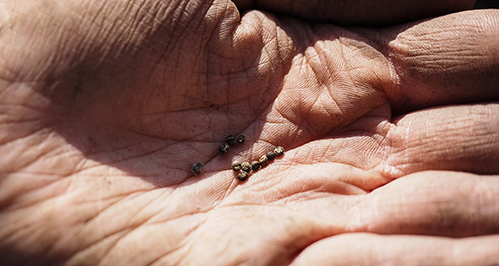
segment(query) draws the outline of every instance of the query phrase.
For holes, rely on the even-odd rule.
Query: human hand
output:
[[[0,155],[0,258],[7,264],[85,264],[92,265],[195,264],[313,264],[314,260],[344,264],[370,264],[395,260],[401,263],[497,263],[498,230],[497,179],[499,104],[490,101],[498,100],[498,11],[471,11],[384,29],[351,28],[311,23],[252,10],[240,18],[232,2],[88,1],[21,1],[4,3],[1,28]],[[230,165],[233,160],[252,160],[278,145],[287,148],[286,154],[242,183],[236,180]],[[216,148],[228,134],[246,134],[246,142],[221,155]],[[192,176],[189,166],[198,161],[206,165],[201,176]]]

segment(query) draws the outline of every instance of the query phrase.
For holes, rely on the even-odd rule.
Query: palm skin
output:
[[[383,29],[353,28],[316,24],[253,10],[240,17],[235,5],[227,1],[163,3],[159,1],[55,2],[35,4],[27,0],[4,6],[5,18],[0,47],[2,54],[0,165],[0,258],[9,264],[85,264],[89,265],[202,264],[251,264],[262,265],[331,263],[348,264],[387,262],[423,264],[498,263],[499,229],[497,197],[498,150],[499,107],[495,102],[472,103],[498,100],[498,50],[493,40],[499,26],[496,11],[469,12]],[[247,182],[238,182],[229,166],[233,160],[254,160],[279,144],[288,150],[285,155],[251,176]],[[228,154],[220,155],[216,149],[227,134],[245,134],[246,143],[232,147]],[[204,173],[194,177],[189,169],[194,162],[206,164]]]

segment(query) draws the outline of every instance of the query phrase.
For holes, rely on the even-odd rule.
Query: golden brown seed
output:
[[[275,155],[278,157],[282,156],[283,155],[285,151],[283,147],[279,146],[275,148],[274,151]]]
[[[272,152],[267,153],[266,157],[267,157],[269,161],[271,161],[275,159],[275,153],[271,151]]]
[[[259,160],[259,163],[262,168],[266,166],[267,166],[268,163],[268,159],[266,155],[262,155]]]
[[[239,135],[237,139],[237,143],[241,143],[240,144],[244,142],[245,140],[245,136],[243,135]]]
[[[241,170],[246,172],[250,172],[252,167],[251,167],[250,163],[246,162],[242,162],[244,163],[241,163]]]
[[[260,165],[258,161],[254,161],[251,163],[251,167],[253,171],[258,171],[260,169]]]
[[[227,143],[223,143],[225,144],[220,145],[218,149],[219,151],[220,152],[224,154],[228,152],[229,150],[229,145]]]
[[[237,179],[241,181],[245,181],[247,180],[249,175],[248,174],[247,172],[242,171],[240,173],[239,171],[237,178],[239,178]]]
[[[234,161],[232,164],[232,168],[234,171],[239,172],[241,169],[241,163],[237,161]]]
[[[227,144],[231,146],[236,144],[236,137],[233,135],[229,135],[228,137],[227,135],[226,142]]]
[[[194,163],[191,169],[192,173],[195,175],[200,175],[202,172],[204,168],[203,164],[201,163]]]

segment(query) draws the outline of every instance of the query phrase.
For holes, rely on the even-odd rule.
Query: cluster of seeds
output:
[[[233,135],[228,135],[226,139],[226,143],[220,145],[218,149],[220,153],[225,154],[229,151],[229,148],[237,143],[241,144],[242,143],[245,141],[245,136],[243,135],[239,135],[237,138]]]
[[[250,162],[242,162],[234,161],[232,164],[232,169],[238,173],[237,178],[241,181],[245,181],[249,178],[249,174],[267,166],[269,162],[274,160],[277,157],[283,156],[285,151],[283,147],[279,146],[273,150],[262,156],[257,160]],[[225,154],[229,151],[230,147],[236,144],[240,144],[244,143],[245,139],[245,135],[240,135],[236,138],[233,134],[226,137],[226,143],[220,145],[218,149],[220,153]],[[192,165],[191,172],[195,175],[200,175],[202,172],[204,167],[203,164],[198,162]]]
[[[220,145],[218,149],[220,153],[225,154],[229,151],[230,146],[232,146],[238,143],[241,144],[245,141],[245,136],[240,134],[237,138],[233,135],[228,135],[226,139],[226,143]],[[193,164],[191,168],[191,172],[195,175],[199,175],[202,173],[204,166],[202,163],[198,162]]]
[[[264,167],[268,165],[269,162],[274,160],[277,157],[281,157],[284,153],[284,147],[278,146],[273,151],[269,152],[265,155],[263,155],[257,160],[250,162],[252,163],[246,162],[242,162],[234,161],[232,164],[232,169],[236,172],[238,172],[238,177],[237,175],[238,180],[243,181],[247,180],[251,171],[255,172]]]

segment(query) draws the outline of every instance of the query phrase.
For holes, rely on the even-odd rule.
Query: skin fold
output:
[[[355,1],[347,5],[344,1],[265,1],[59,0],[0,0],[0,261],[6,265],[284,265],[491,265],[499,263],[499,163],[499,78],[499,10],[470,10],[473,1]],[[241,183],[230,168],[232,161],[256,160],[279,145],[285,147],[286,153]],[[226,155],[216,150],[228,134],[245,134],[246,142],[231,147]],[[197,177],[189,171],[194,162],[204,163],[204,172]]]

